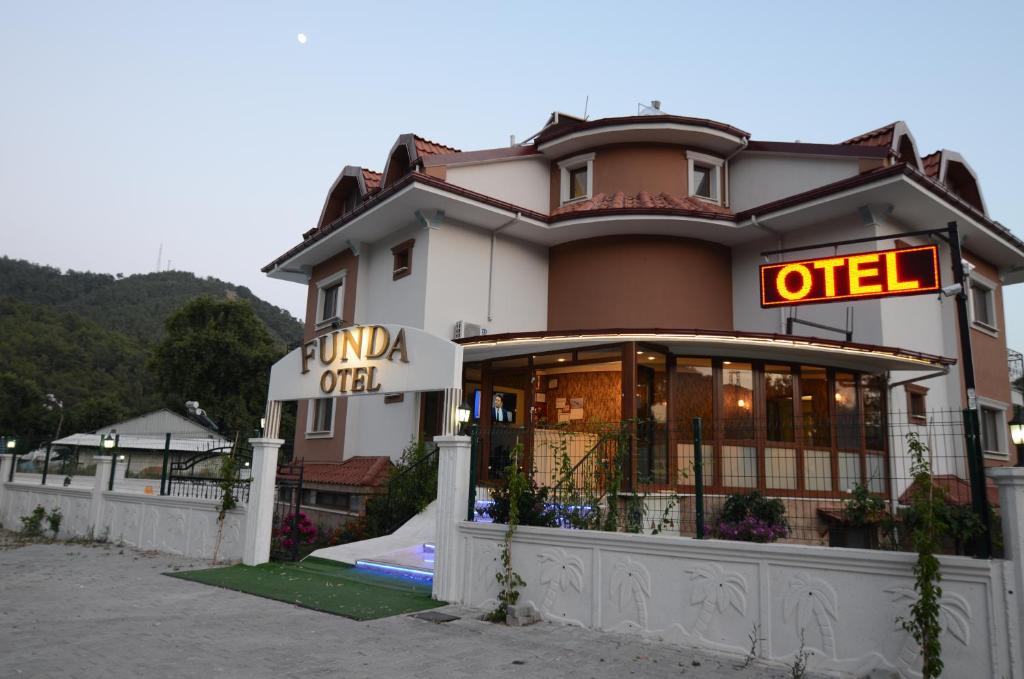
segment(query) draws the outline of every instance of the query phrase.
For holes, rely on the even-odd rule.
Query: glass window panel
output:
[[[832,491],[831,458],[831,452],[824,450],[804,450],[804,459],[805,489],[812,491]]]
[[[695,165],[693,170],[694,186],[693,194],[699,196],[708,198],[712,197],[711,191],[712,169],[704,166]]]
[[[884,457],[879,455],[866,455],[866,461],[868,481],[867,484],[870,491],[878,493],[884,493],[885,489],[885,474]]]
[[[839,477],[839,490],[843,491],[851,489],[857,484],[861,482],[860,467],[860,459],[859,454],[853,453],[844,453],[840,452],[838,457]]]
[[[694,464],[694,445],[690,443],[677,443],[677,460],[678,478],[676,482],[683,485],[695,485],[696,480]],[[703,474],[703,483],[705,487],[713,485],[714,481],[713,450],[711,446],[702,446]]]
[[[836,404],[836,435],[839,448],[848,449],[861,449],[861,438],[859,408],[857,400],[856,378],[853,374],[837,372],[835,378],[835,390],[834,397]]]
[[[756,448],[749,446],[723,446],[721,455],[722,475],[722,485],[729,487],[737,487],[752,488],[757,486],[757,453]]]
[[[796,450],[787,448],[766,448],[765,452],[766,478],[766,484],[768,488],[783,489],[795,489],[797,485]]]
[[[766,365],[764,374],[765,382],[765,398],[766,436],[768,441],[791,442],[795,441],[794,426],[793,381],[792,371],[788,366]]]
[[[570,199],[574,199],[586,196],[587,192],[587,181],[588,167],[586,165],[569,170],[570,189],[569,194]]]
[[[992,292],[976,283],[972,282],[971,289],[974,317],[975,321],[989,325],[993,325],[990,310],[989,300]]]
[[[320,320],[325,320],[333,318],[338,315],[338,294],[340,289],[340,285],[334,285],[323,290],[323,303]]]
[[[692,442],[692,422],[694,417],[701,417],[703,440],[714,441],[713,416],[713,376],[711,360],[701,358],[677,357],[674,385],[672,422],[677,431],[679,440]]]
[[[827,375],[825,368],[809,366],[802,366],[800,376],[801,408],[801,419],[803,427],[803,437],[805,445],[822,446],[831,446],[831,430],[830,432]]]
[[[984,451],[993,452],[1001,452],[998,430],[1001,412],[994,409],[982,407],[980,410],[980,418],[982,447]]]
[[[862,392],[866,446],[867,450],[885,451],[885,441],[882,378],[876,375],[863,375],[862,380]]]
[[[725,439],[750,439],[754,438],[753,419],[753,373],[750,363],[742,363],[723,361],[722,371],[723,395],[722,423]]]

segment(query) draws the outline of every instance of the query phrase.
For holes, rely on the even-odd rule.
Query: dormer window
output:
[[[593,164],[594,154],[592,153],[563,160],[558,163],[561,177],[561,204],[591,198],[593,191]]]
[[[415,241],[414,239],[409,239],[395,246],[391,249],[393,256],[393,280],[397,280],[411,274],[412,260],[412,251]]]
[[[689,195],[705,200],[717,203],[721,202],[720,194],[722,159],[716,157],[694,152],[687,152],[687,159],[689,171]]]

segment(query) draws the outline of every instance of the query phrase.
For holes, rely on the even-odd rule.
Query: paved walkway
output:
[[[0,677],[128,679],[139,677],[182,678],[200,677],[285,678],[345,677],[457,679],[680,677],[702,678],[790,676],[787,669],[756,664],[740,669],[741,659],[544,623],[524,628],[511,628],[475,620],[469,611],[442,609],[464,617],[452,623],[434,624],[403,615],[365,623],[164,576],[167,570],[206,567],[206,563],[114,546],[55,543],[17,546],[0,534]]]

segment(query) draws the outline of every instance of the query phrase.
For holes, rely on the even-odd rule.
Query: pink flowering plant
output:
[[[297,514],[297,540],[298,544],[313,544],[316,540],[318,533],[318,529],[303,511]],[[280,545],[284,549],[289,550],[297,543],[293,541],[292,532],[292,522],[296,517],[296,513],[289,513],[283,520],[278,532],[281,537]]]
[[[727,498],[722,510],[715,523],[706,527],[706,532],[714,537],[722,539],[767,543],[789,536],[790,527],[785,517],[785,505],[779,498],[766,498],[757,491],[744,494],[732,494]]]

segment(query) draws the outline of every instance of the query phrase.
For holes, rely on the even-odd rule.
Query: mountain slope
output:
[[[9,297],[24,303],[38,304],[77,314],[103,326],[149,342],[163,337],[163,321],[173,311],[194,297],[205,295],[245,300],[265,323],[273,337],[285,345],[300,342],[302,334],[302,324],[287,312],[256,297],[249,289],[209,277],[204,279],[187,272],[173,271],[134,275],[122,278],[113,275],[71,271],[64,273],[54,267],[42,266],[22,260],[0,257],[0,298]]]

